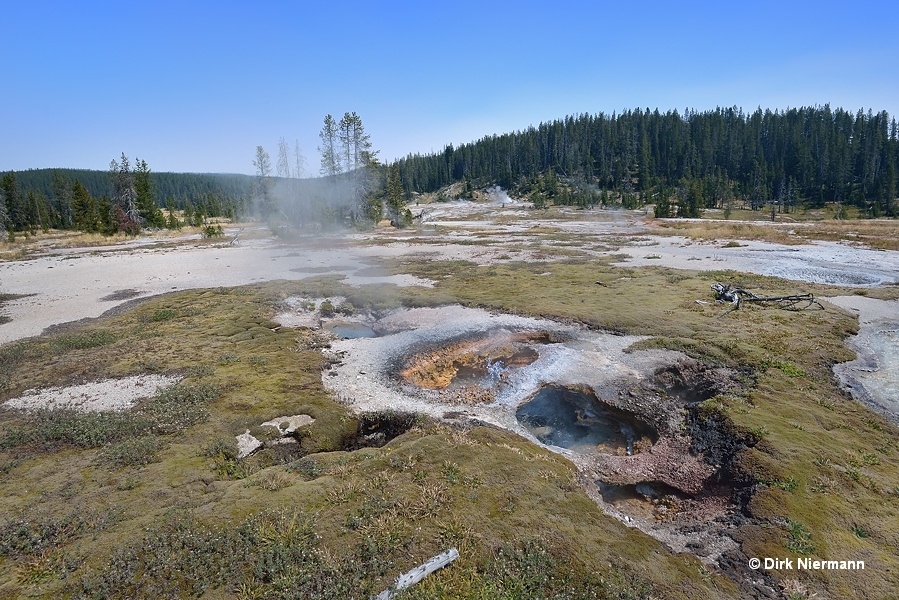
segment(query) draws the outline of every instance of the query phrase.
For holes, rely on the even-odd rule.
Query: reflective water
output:
[[[379,335],[370,327],[362,323],[347,321],[332,321],[323,325],[324,329],[336,335],[342,339],[373,338]]]
[[[572,388],[557,386],[545,386],[533,398],[520,406],[516,413],[517,420],[544,444],[557,446],[581,453],[599,452],[632,455],[635,450],[635,441],[654,437],[652,430],[629,414],[604,404],[594,396]]]
[[[876,366],[870,369],[855,369],[854,378],[863,385],[871,401],[893,416],[899,415],[899,326],[873,327],[869,333],[859,336],[870,353],[869,357]]]

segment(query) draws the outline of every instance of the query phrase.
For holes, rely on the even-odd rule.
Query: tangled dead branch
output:
[[[774,304],[783,309],[790,310],[801,310],[815,306],[823,310],[823,306],[810,293],[804,294],[762,297],[741,288],[736,288],[716,282],[710,286],[716,295],[716,302],[729,302],[733,306],[720,316],[724,316],[738,309],[745,302]]]

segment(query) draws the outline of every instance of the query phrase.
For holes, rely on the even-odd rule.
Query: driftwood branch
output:
[[[243,232],[245,228],[240,228],[239,230],[234,236],[229,243],[229,245],[234,245],[239,237]]]
[[[761,297],[747,290],[736,288],[716,282],[710,287],[715,293],[717,302],[728,302],[733,306],[720,316],[724,316],[738,309],[744,302],[773,304],[783,309],[790,310],[801,310],[815,306],[823,310],[822,305],[810,293],[793,295]]]
[[[421,565],[399,576],[393,585],[379,594],[372,600],[391,600],[394,596],[396,592],[421,581],[428,575],[451,563],[459,557],[458,549],[453,548],[436,556],[430,559]]]

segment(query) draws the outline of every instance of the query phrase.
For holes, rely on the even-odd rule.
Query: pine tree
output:
[[[671,203],[668,195],[668,191],[663,188],[661,188],[658,193],[658,197],[654,209],[654,218],[670,218],[673,212]]]
[[[330,177],[338,175],[341,171],[340,160],[338,152],[338,127],[337,123],[330,114],[325,116],[323,127],[319,135],[322,142],[318,149],[321,155],[321,161],[320,174],[325,177]]]
[[[2,195],[5,206],[7,230],[11,231],[20,231],[24,230],[27,224],[26,212],[21,190],[15,172],[11,171],[3,176],[2,180],[0,180],[0,193]]]
[[[260,214],[263,219],[268,219],[274,210],[273,201],[270,195],[270,185],[271,163],[270,157],[260,144],[256,149],[256,156],[253,163],[256,168],[256,193]]]
[[[178,219],[175,213],[174,199],[171,195],[166,198],[166,210],[168,214],[166,218],[165,227],[171,230],[180,230],[183,224]]]
[[[153,187],[150,170],[146,162],[136,158],[133,176],[136,199],[135,203],[138,211],[141,222],[150,227],[157,228],[161,228],[165,226],[165,220],[164,216],[154,200]]]
[[[90,194],[80,181],[76,179],[71,186],[71,191],[73,218],[73,227],[78,230],[91,233],[100,231],[102,226],[98,203]]]
[[[71,186],[67,178],[57,171],[53,171],[53,178],[52,188],[53,198],[53,207],[56,214],[56,225],[61,229],[69,229],[73,227],[71,201]]]
[[[405,227],[411,225],[411,214],[409,210],[405,208],[403,187],[398,166],[395,163],[389,167],[386,188],[386,201],[388,213],[393,224],[397,227]]]

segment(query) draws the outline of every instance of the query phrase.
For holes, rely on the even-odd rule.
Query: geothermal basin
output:
[[[323,374],[323,382],[343,401],[362,414],[385,411],[418,413],[465,426],[479,424],[507,429],[568,458],[579,469],[585,488],[606,512],[682,551],[697,536],[677,533],[698,503],[702,520],[731,511],[730,491],[713,485],[718,467],[692,450],[684,419],[684,399],[662,392],[655,374],[689,359],[677,351],[628,349],[642,337],[614,335],[579,326],[455,306],[399,310],[371,324],[378,337],[335,339],[331,345],[332,369]],[[711,561],[735,544],[718,531],[708,532],[705,547],[717,549],[702,559]],[[674,503],[659,501],[664,497],[680,503],[686,497],[693,503],[687,511],[667,510]]]

